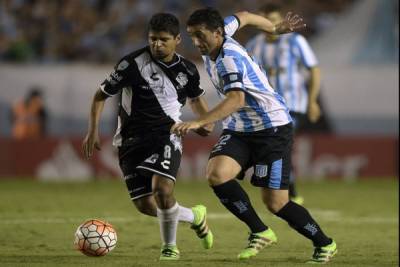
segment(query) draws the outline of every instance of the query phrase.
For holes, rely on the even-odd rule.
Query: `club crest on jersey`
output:
[[[180,137],[174,134],[171,134],[170,136],[170,140],[174,147],[175,152],[176,151],[179,150],[182,154],[182,141]]]
[[[267,176],[268,170],[268,165],[255,165],[255,175],[258,177],[262,178]]]
[[[188,78],[186,74],[182,72],[179,72],[176,78],[177,82],[183,87],[188,83]]]

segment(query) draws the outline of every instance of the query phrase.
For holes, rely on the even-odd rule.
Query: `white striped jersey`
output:
[[[223,98],[226,93],[232,90],[242,90],[245,94],[245,106],[230,115],[223,120],[223,128],[239,132],[252,132],[287,124],[292,121],[287,108],[282,97],[276,93],[269,83],[266,74],[260,67],[247,53],[244,47],[243,47],[231,37],[239,27],[239,20],[234,16],[230,16],[224,19],[225,25],[225,40],[218,56],[215,61],[211,60],[209,56],[203,56],[204,63],[207,71],[213,84],[217,90],[219,95]]]
[[[176,53],[174,63],[167,65],[162,62],[157,60],[152,57],[149,47],[145,47],[130,54],[122,58],[115,67],[115,69],[103,83],[100,88],[106,95],[111,96],[121,93],[119,104],[118,127],[113,142],[114,146],[128,145],[136,136],[145,135],[151,132],[168,133],[173,123],[180,122],[181,108],[185,103],[187,97],[191,98],[195,98],[204,94],[204,90],[200,88],[200,77],[195,65]]]
[[[259,63],[266,71],[269,79],[273,87],[279,94],[283,96],[289,109],[299,113],[306,113],[308,104],[308,91],[306,85],[307,76],[304,71],[304,67],[309,68],[317,66],[318,62],[313,51],[307,41],[302,35],[295,33],[291,33],[279,36],[277,40],[273,42],[267,40],[265,34],[262,33],[252,38],[246,46],[248,51]]]

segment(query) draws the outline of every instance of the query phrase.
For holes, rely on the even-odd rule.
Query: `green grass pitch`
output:
[[[130,201],[123,181],[101,181],[86,183],[41,183],[33,181],[0,180],[0,266],[120,266],[205,266],[209,267],[230,266],[307,266],[303,263],[312,255],[312,246],[310,242],[295,232],[283,221],[271,215],[262,205],[259,190],[249,185],[248,181],[242,182],[262,218],[278,235],[278,244],[261,252],[256,258],[243,262],[236,261],[236,255],[247,243],[247,230],[245,225],[233,217],[218,201],[205,181],[188,182],[178,181],[175,193],[180,204],[188,207],[203,202],[209,209],[209,223],[215,235],[215,242],[212,250],[203,250],[200,243],[187,224],[180,224],[178,231],[178,245],[181,251],[181,260],[177,262],[158,263],[160,245],[159,228],[157,220],[138,213]],[[305,198],[305,205],[317,220],[327,234],[336,240],[339,251],[330,266],[398,266],[399,230],[399,200],[397,179],[382,179],[349,183],[341,182],[314,182],[300,183],[297,187]],[[117,247],[108,255],[96,258],[84,256],[73,248],[74,233],[78,225],[88,218],[97,218],[109,221],[115,227],[118,234]]]

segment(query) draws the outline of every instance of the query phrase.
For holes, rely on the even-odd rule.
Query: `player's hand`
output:
[[[214,123],[209,123],[211,124],[208,124],[197,129],[193,130],[193,131],[199,135],[205,137],[203,136],[207,136],[213,131],[214,127]]]
[[[184,122],[178,123],[172,126],[170,132],[175,134],[179,136],[183,136],[187,134],[190,130],[196,130],[203,126],[199,122],[195,121],[190,121],[188,122]]]
[[[276,25],[275,33],[277,34],[281,34],[293,32],[293,31],[302,29],[306,27],[306,24],[303,23],[303,18],[297,14],[293,14],[292,12],[288,12],[285,17],[284,20]]]
[[[100,145],[99,137],[97,133],[88,133],[84,139],[82,145],[82,151],[85,157],[85,158],[89,159],[92,155],[95,147],[97,150],[101,150]]]
[[[317,102],[310,102],[308,108],[308,119],[313,123],[317,122],[321,115],[321,111],[319,106]]]

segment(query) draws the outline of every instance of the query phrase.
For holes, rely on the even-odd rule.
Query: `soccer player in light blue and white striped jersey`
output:
[[[211,8],[196,10],[190,17],[187,23],[187,30],[194,44],[202,54],[205,65],[212,82],[223,99],[215,108],[193,121],[178,123],[171,128],[172,132],[180,135],[223,119],[223,131],[219,140],[212,150],[206,171],[207,179],[215,194],[226,208],[249,227],[251,232],[248,246],[238,254],[238,259],[247,259],[257,255],[261,249],[277,242],[276,234],[263,223],[252,206],[248,196],[235,178],[240,177],[248,168],[253,168],[254,172],[250,182],[261,189],[262,200],[271,212],[288,222],[291,227],[313,242],[315,249],[311,263],[326,262],[336,253],[336,243],[324,234],[320,227],[305,208],[289,200],[288,192],[290,171],[290,158],[293,134],[292,119],[282,97],[271,87],[264,71],[247,53],[245,49],[231,37],[235,31],[246,25],[253,25],[269,33],[278,34],[286,33],[305,26],[299,16],[289,13],[281,23],[275,25],[265,18],[246,12],[240,12],[223,20],[218,11]]]
[[[250,40],[246,46],[248,51],[259,63],[267,72],[268,78],[274,88],[279,94],[283,96],[290,111],[295,130],[301,129],[307,121],[316,122],[320,116],[320,108],[317,102],[320,86],[320,72],[317,59],[306,39],[301,35],[297,33],[290,33],[283,35],[273,35],[265,32],[261,32]],[[260,14],[275,24],[280,23],[283,19],[280,5],[270,3],[260,7]],[[303,198],[297,194],[295,187],[293,170],[292,172],[289,192],[290,198],[299,204],[303,203]]]

